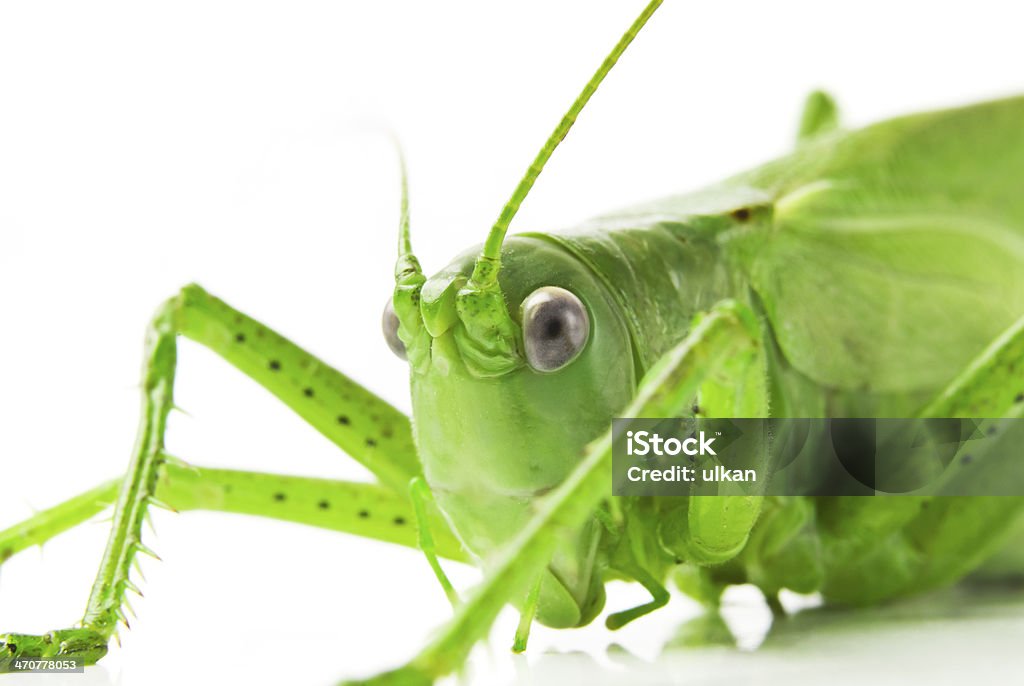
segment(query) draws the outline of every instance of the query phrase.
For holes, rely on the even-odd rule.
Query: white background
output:
[[[153,3],[5,2],[0,11],[0,528],[123,471],[133,441],[142,332],[150,313],[178,287],[193,280],[304,345],[406,410],[406,370],[382,344],[378,317],[390,290],[398,206],[397,173],[391,149],[376,130],[389,125],[406,144],[410,172],[414,244],[428,272],[482,238],[534,153],[600,60],[642,7],[641,1],[434,2],[197,2]],[[669,0],[604,84],[526,202],[512,229],[552,229],[619,206],[709,183],[787,150],[803,98],[816,85],[834,91],[853,125],[909,111],[1024,91],[1021,11],[1007,2],[682,2]],[[90,677],[98,683],[141,684],[224,681],[318,683],[370,672],[409,657],[449,609],[419,554],[299,526],[227,515],[158,513],[151,542],[165,562],[149,564],[136,627]],[[361,479],[358,467],[264,392],[206,351],[183,342],[177,401],[190,415],[174,415],[168,440],[171,451],[200,464]],[[68,625],[79,618],[105,538],[105,525],[92,523],[5,564],[0,577],[0,630],[41,631]],[[679,599],[667,610],[611,636],[597,624],[582,632],[535,631],[533,648],[584,649],[605,665],[604,646],[614,640],[649,658],[693,606]],[[481,684],[511,679],[513,664],[504,654],[516,618],[503,614],[494,644],[495,660],[476,658]],[[765,613],[741,590],[730,607],[743,631],[763,629]],[[637,589],[612,588],[610,604],[619,608],[644,597]],[[472,570],[455,568],[452,576],[463,586],[477,578]],[[943,656],[939,640],[920,662]]]

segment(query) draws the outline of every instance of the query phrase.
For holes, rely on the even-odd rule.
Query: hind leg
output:
[[[1007,544],[1024,512],[1024,496],[976,496],[894,497],[877,504],[877,498],[838,498],[824,501],[824,506],[849,508],[851,517],[833,519],[846,531],[863,523],[874,535],[857,537],[823,535],[822,543],[829,575],[824,589],[825,597],[845,603],[864,604],[957,581],[997,553]],[[1024,414],[1024,317],[991,344],[966,370],[918,414],[923,417],[1021,418]],[[979,479],[1000,480],[1014,479],[1018,472],[1007,473],[1006,464],[996,464],[1003,456],[1019,454],[1019,443],[1010,436],[997,433],[1003,429],[992,423],[993,437],[985,442],[993,448],[972,449],[969,460],[963,448],[951,468],[961,470],[961,480]],[[878,518],[898,526],[876,527]]]

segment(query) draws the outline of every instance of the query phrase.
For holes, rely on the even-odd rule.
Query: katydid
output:
[[[845,417],[1020,417],[1024,412],[1024,198],[1024,97],[898,118],[855,131],[840,130],[834,101],[820,92],[809,97],[793,153],[709,188],[603,216],[567,233],[505,233],[551,154],[617,60],[661,3],[653,0],[615,46],[544,145],[480,248],[472,248],[429,279],[413,253],[404,178],[394,291],[383,311],[384,340],[410,367],[411,419],[299,347],[192,284],[160,306],[147,331],[141,425],[127,474],[0,532],[0,563],[113,505],[113,528],[81,624],[42,635],[0,634],[6,657],[73,656],[91,663],[103,658],[124,614],[134,559],[146,551],[141,529],[148,507],[238,512],[298,522],[422,549],[455,610],[453,619],[406,665],[362,683],[425,684],[458,668],[507,603],[523,612],[513,647],[524,650],[532,620],[557,628],[582,626],[602,613],[607,579],[635,580],[650,592],[650,602],[610,613],[604,622],[613,630],[667,604],[669,580],[713,609],[728,584],[753,583],[776,609],[780,589],[821,593],[826,602],[864,605],[955,582],[996,556],[1000,575],[1024,573],[1018,556],[1004,554],[1011,536],[1019,536],[1024,498],[610,497],[612,417]],[[179,334],[205,345],[260,384],[375,475],[371,484],[200,468],[166,454],[163,436],[171,409]],[[440,558],[481,564],[485,579],[462,598],[447,581]]]

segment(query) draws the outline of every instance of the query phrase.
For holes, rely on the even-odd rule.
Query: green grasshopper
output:
[[[615,46],[544,145],[480,248],[466,252],[433,277],[425,277],[412,251],[405,175],[394,290],[382,316],[386,343],[409,364],[413,420],[283,337],[192,284],[158,309],[146,338],[141,427],[127,474],[0,532],[0,563],[114,505],[112,531],[81,624],[42,635],[0,634],[0,652],[7,657],[66,656],[94,662],[102,658],[122,621],[136,555],[149,552],[140,535],[148,507],[229,511],[294,521],[421,549],[455,608],[453,619],[406,665],[361,683],[422,684],[458,669],[507,603],[522,612],[513,649],[524,650],[532,621],[559,628],[587,625],[603,610],[606,580],[637,581],[652,594],[649,603],[608,614],[605,624],[613,630],[667,604],[669,580],[713,609],[727,585],[752,582],[779,612],[778,591],[819,592],[828,603],[870,604],[954,582],[994,559],[990,574],[1024,573],[1017,546],[1024,499],[1015,497],[904,497],[900,498],[717,496],[611,498],[611,417],[958,417],[1021,417],[1024,409],[1024,97],[898,118],[855,131],[841,131],[833,100],[818,92],[809,97],[792,154],[700,192],[678,196],[590,221],[574,232],[504,235],[524,198],[596,88],[659,5],[653,0]],[[177,335],[209,347],[272,393],[376,476],[374,484],[200,468],[166,453],[164,435],[173,397]],[[485,579],[461,599],[444,574],[439,558],[481,564]]]

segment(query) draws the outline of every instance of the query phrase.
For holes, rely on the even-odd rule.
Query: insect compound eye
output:
[[[393,306],[393,300],[389,297],[382,314],[382,329],[385,340],[388,346],[395,355],[403,360],[407,360],[407,355],[405,345],[399,336],[398,331],[400,323]]]
[[[523,301],[522,311],[525,351],[528,364],[537,371],[544,372],[556,371],[570,363],[583,349],[588,339],[590,327],[588,313],[582,302],[573,293],[558,287],[543,287],[534,291]]]

